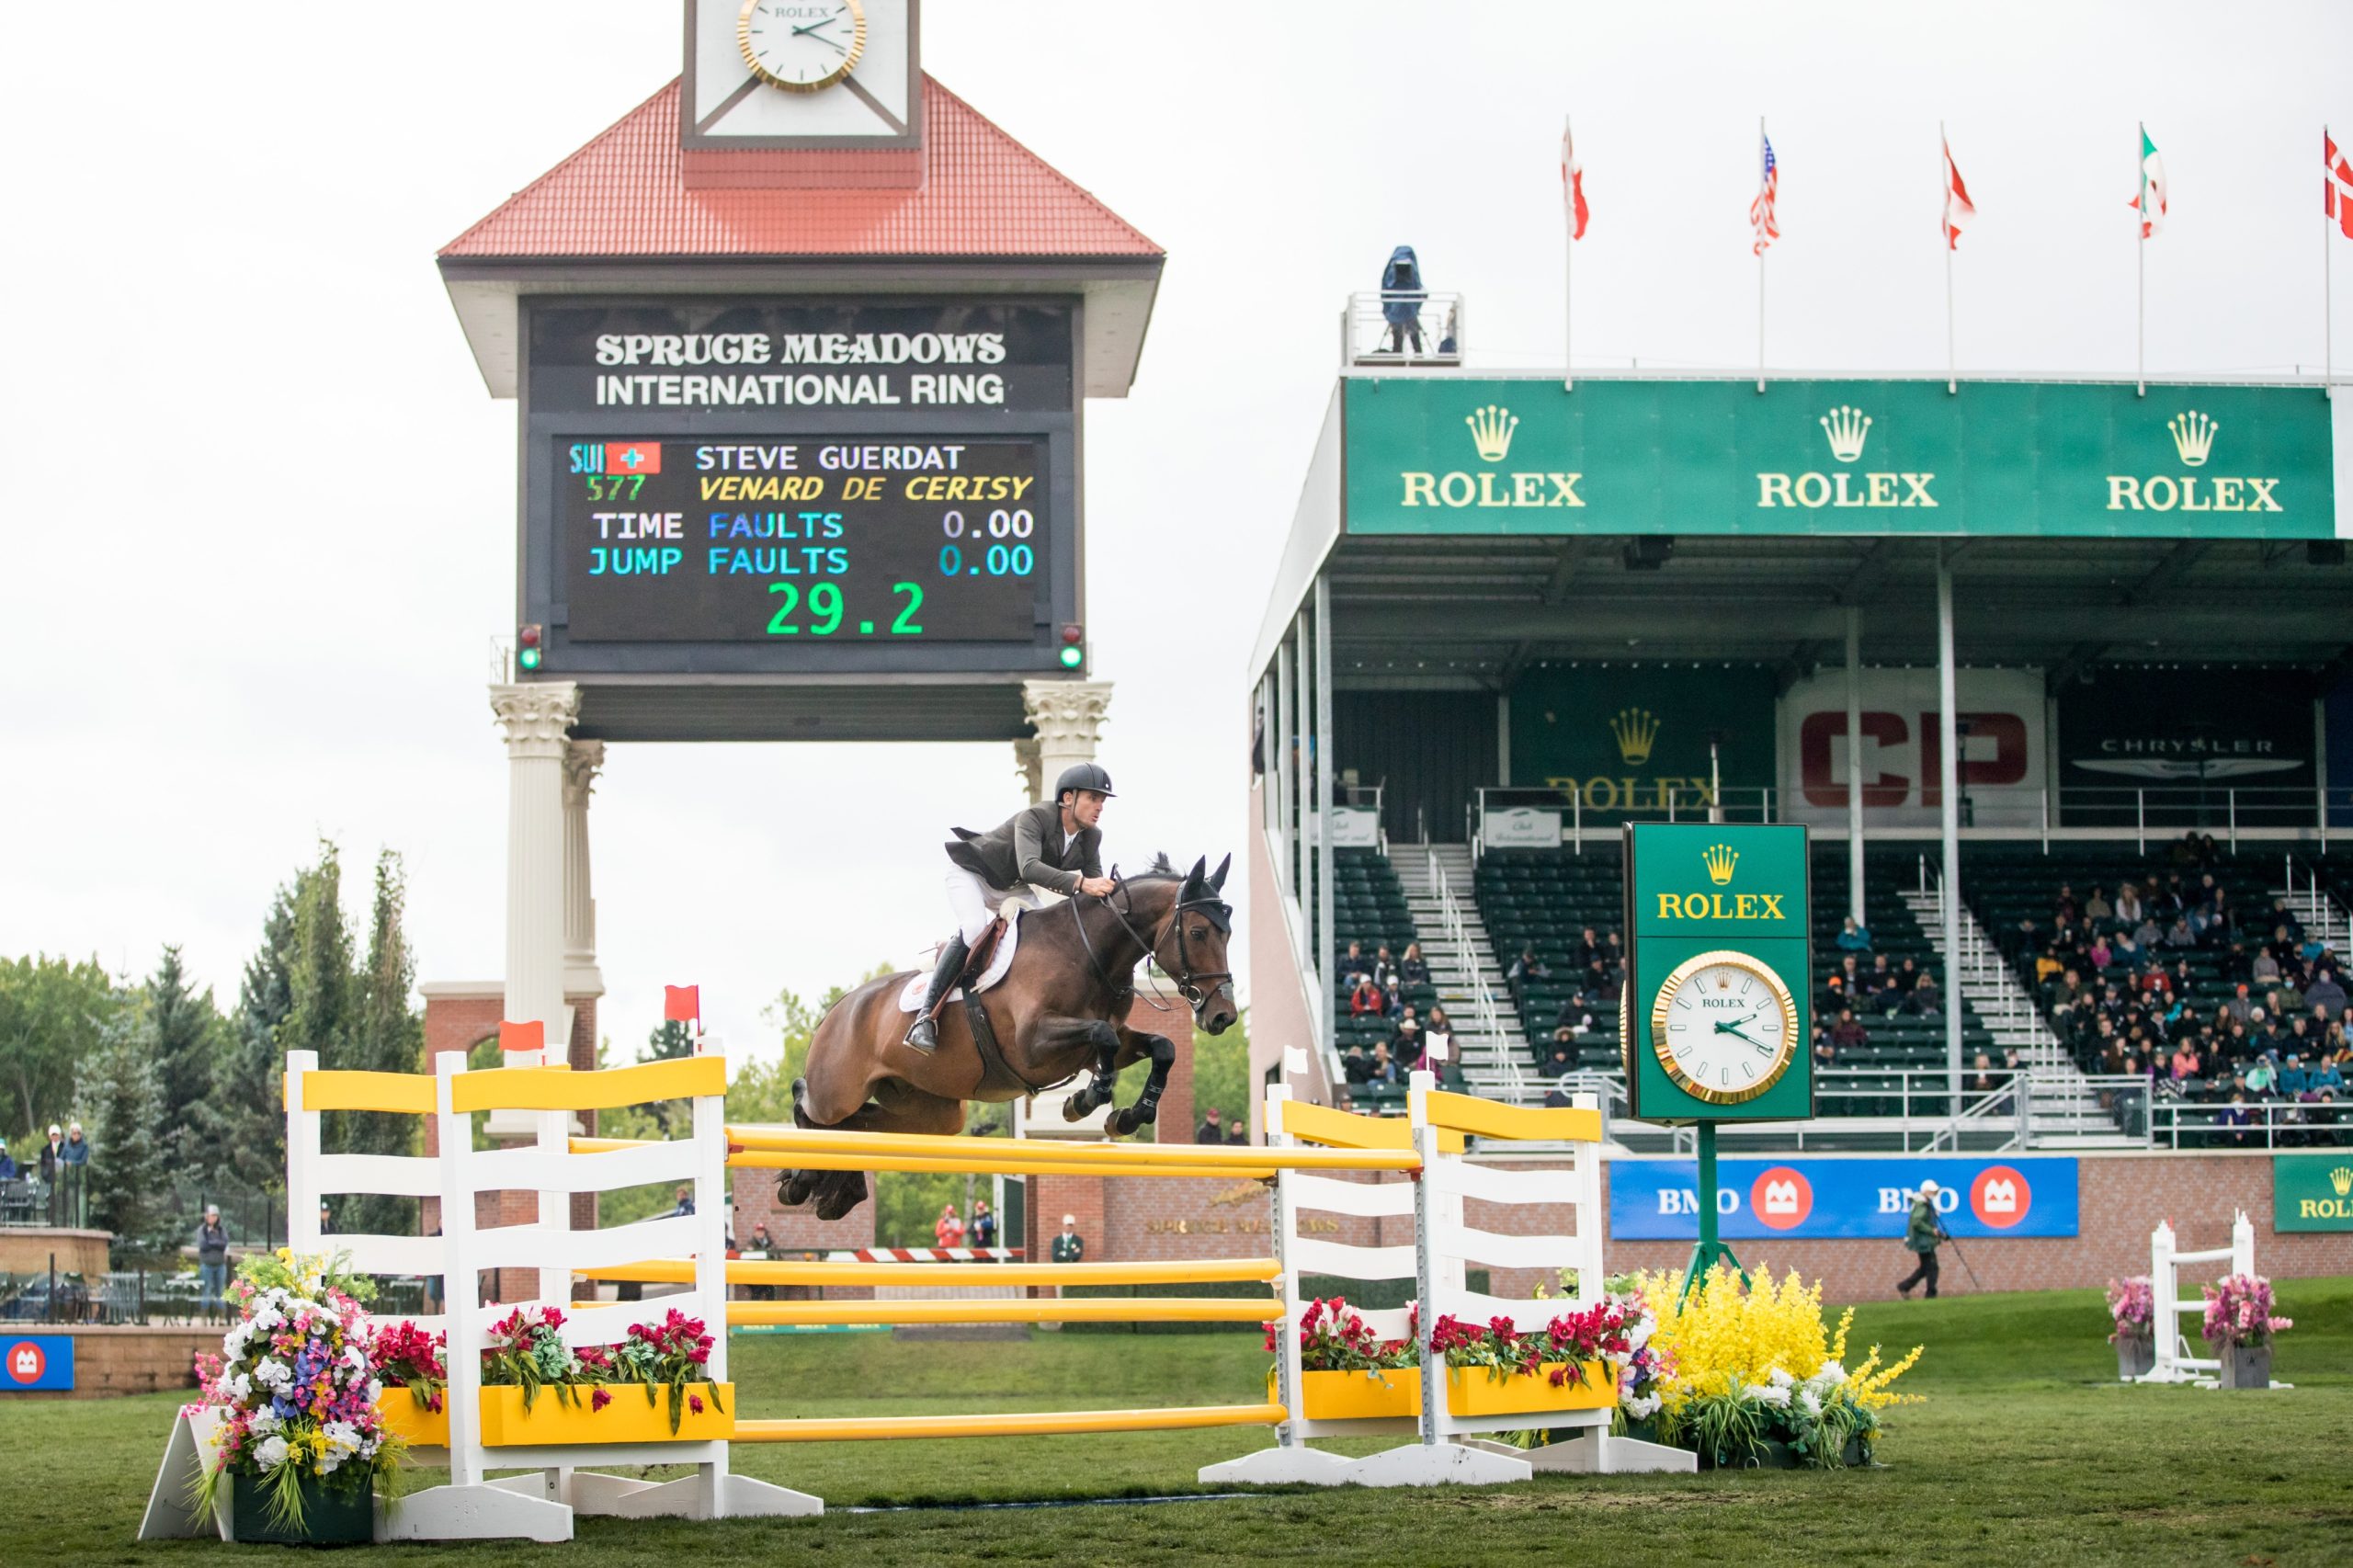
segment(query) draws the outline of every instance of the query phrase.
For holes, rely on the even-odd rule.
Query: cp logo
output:
[[[46,1357],[40,1346],[28,1341],[20,1341],[9,1347],[6,1359],[6,1373],[11,1380],[21,1384],[30,1384],[39,1381],[46,1369]]]
[[[1784,1165],[1775,1165],[1760,1173],[1751,1187],[1750,1206],[1759,1222],[1774,1230],[1788,1230],[1801,1224],[1810,1214],[1814,1200],[1809,1180],[1796,1169]]]
[[[2007,1229],[2019,1223],[2029,1214],[2031,1205],[2031,1187],[2026,1177],[2012,1166],[1995,1165],[1983,1169],[1972,1183],[1969,1196],[1972,1211],[1981,1222],[1993,1229]]]

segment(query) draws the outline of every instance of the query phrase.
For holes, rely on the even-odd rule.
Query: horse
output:
[[[804,1076],[793,1085],[793,1121],[800,1128],[953,1135],[964,1131],[966,1102],[1002,1103],[1059,1085],[1087,1071],[1089,1081],[1065,1102],[1063,1115],[1074,1122],[1113,1102],[1119,1071],[1148,1058],[1151,1069],[1139,1098],[1109,1118],[1109,1132],[1121,1137],[1153,1122],[1176,1054],[1171,1040],[1129,1027],[1136,964],[1149,955],[1174,982],[1201,1029],[1219,1035],[1239,1017],[1228,960],[1232,910],[1221,896],[1232,857],[1208,873],[1205,856],[1181,874],[1163,856],[1141,876],[1115,880],[1114,892],[1101,899],[1082,895],[1023,915],[1017,949],[1005,979],[980,996],[996,1048],[992,1053],[976,1041],[962,1002],[949,1002],[938,1015],[939,1048],[925,1056],[904,1043],[909,1017],[896,1005],[907,971],[870,981],[841,997],[824,1014],[813,1037]],[[866,1173],[787,1170],[778,1177],[779,1200],[790,1208],[815,1200],[819,1220],[838,1220],[868,1197]]]

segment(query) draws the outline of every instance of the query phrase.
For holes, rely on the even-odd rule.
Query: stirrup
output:
[[[936,1051],[938,1044],[936,1019],[930,1011],[920,1012],[904,1037],[904,1043],[919,1054],[929,1056]]]

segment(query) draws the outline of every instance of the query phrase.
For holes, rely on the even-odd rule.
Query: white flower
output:
[[[251,1323],[241,1323],[225,1335],[222,1352],[225,1361],[233,1362],[243,1358],[256,1332]]]
[[[1778,1390],[1786,1390],[1792,1386],[1793,1381],[1789,1373],[1777,1366],[1770,1369],[1768,1375],[1771,1385]]]
[[[365,1386],[365,1397],[371,1404],[381,1395],[382,1388],[380,1380],[370,1377]]]
[[[342,1358],[344,1363],[354,1370],[365,1370],[369,1364],[366,1353],[358,1345],[347,1345]]]
[[[347,1421],[336,1420],[324,1424],[322,1436],[330,1449],[339,1452],[356,1451],[361,1444],[361,1435],[355,1425]]]
[[[291,1370],[286,1365],[273,1358],[265,1358],[255,1368],[253,1377],[267,1388],[278,1389],[291,1382]]]
[[[1646,1313],[1637,1321],[1629,1333],[1628,1339],[1630,1349],[1637,1351],[1643,1347],[1654,1335],[1656,1326],[1655,1320],[1652,1315]]]
[[[256,1450],[256,1460],[264,1471],[273,1471],[287,1460],[289,1449],[288,1442],[281,1437],[272,1436],[260,1444]]]
[[[1786,1408],[1790,1403],[1790,1391],[1786,1385],[1748,1385],[1745,1392],[1763,1403],[1779,1408]]]
[[[1656,1393],[1646,1395],[1631,1395],[1621,1399],[1621,1405],[1631,1418],[1639,1420],[1647,1418],[1656,1413],[1661,1405],[1662,1400]]]
[[[1798,1404],[1807,1415],[1818,1418],[1822,1412],[1821,1401],[1812,1389],[1802,1387],[1798,1392],[1796,1397]]]
[[[264,1434],[277,1430],[280,1424],[279,1419],[266,1402],[251,1413],[248,1425],[253,1432]]]
[[[1841,1363],[1835,1360],[1825,1360],[1811,1381],[1817,1384],[1836,1385],[1844,1383],[1847,1378],[1847,1372]]]
[[[247,1373],[240,1372],[224,1378],[221,1384],[222,1391],[241,1404],[250,1403],[253,1396],[252,1377]]]
[[[255,1331],[266,1331],[278,1327],[286,1321],[285,1313],[266,1298],[256,1303],[248,1323]],[[282,1295],[282,1292],[271,1292],[275,1295]]]

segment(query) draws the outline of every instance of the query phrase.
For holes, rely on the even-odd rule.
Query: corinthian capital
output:
[[[568,805],[577,805],[585,801],[605,762],[606,742],[595,740],[573,740],[568,743],[563,756],[563,772],[565,797]]]
[[[1112,683],[1029,680],[1022,686],[1025,714],[1043,749],[1057,753],[1079,747],[1091,756],[1107,715],[1112,689]]]
[[[563,759],[570,727],[577,716],[581,696],[579,686],[567,681],[522,685],[494,685],[489,690],[494,717],[503,727],[510,756]]]

